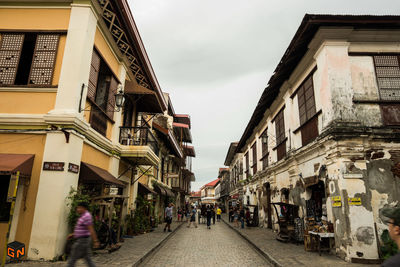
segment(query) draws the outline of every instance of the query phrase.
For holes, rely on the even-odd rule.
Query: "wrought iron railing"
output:
[[[145,126],[140,126],[135,127],[120,127],[120,144],[124,145],[133,146],[149,146],[156,155],[158,156],[159,152],[159,149],[157,141],[153,134],[149,128]]]

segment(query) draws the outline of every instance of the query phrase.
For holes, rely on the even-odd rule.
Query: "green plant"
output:
[[[395,242],[390,238],[389,232],[386,228],[381,235],[382,244],[381,249],[383,259],[385,259],[389,258],[397,253],[398,253],[398,248]]]
[[[154,208],[151,202],[146,200],[141,196],[139,195],[136,200],[136,208],[134,212],[133,218],[131,223],[132,223],[133,232],[136,233],[142,233],[151,229],[150,220],[150,216],[153,212]]]
[[[67,216],[68,224],[71,232],[73,230],[77,221],[80,215],[76,212],[76,208],[79,202],[87,202],[89,205],[88,209],[91,214],[93,215],[96,208],[96,206],[92,204],[91,205],[91,200],[89,195],[83,194],[79,188],[77,190],[71,187],[69,194],[67,198],[67,206],[69,209],[68,218]]]

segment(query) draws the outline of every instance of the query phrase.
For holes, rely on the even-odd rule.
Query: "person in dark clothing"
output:
[[[210,224],[211,226],[212,211],[211,207],[209,206],[211,205],[207,205],[206,213],[207,221],[207,228],[210,229],[211,229]]]
[[[213,205],[211,206],[212,216],[213,224],[215,224],[215,220],[216,216],[215,207]]]
[[[244,226],[245,214],[243,207],[241,207],[240,210],[239,215],[239,219],[241,223],[241,227],[243,230]]]
[[[246,221],[246,225],[249,226],[250,226],[250,222],[251,216],[249,208],[246,208],[246,215],[245,213]]]
[[[388,225],[389,234],[392,240],[396,243],[398,248],[400,248],[400,207],[396,207],[394,208],[386,208],[382,210],[382,215],[389,219],[386,222]],[[385,261],[384,262],[381,266],[384,267],[395,267],[400,266],[400,252],[398,252],[398,253]]]
[[[233,210],[231,207],[229,210],[229,222],[233,222]]]

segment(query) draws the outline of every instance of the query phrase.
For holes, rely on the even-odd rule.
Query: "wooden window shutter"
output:
[[[112,120],[113,120],[114,111],[115,105],[115,95],[117,92],[118,83],[116,79],[113,76],[111,79],[109,90],[108,100],[107,104],[106,113],[108,117]]]
[[[375,65],[377,80],[379,89],[380,97],[383,100],[396,101],[400,101],[400,65],[399,56],[395,55],[378,55],[373,57]]]
[[[0,37],[0,85],[12,85],[14,84],[20,58],[22,48],[24,39],[24,34],[1,34]]]
[[[94,50],[93,50],[91,63],[89,79],[88,87],[87,98],[91,100],[93,102],[95,102],[95,98],[97,85],[99,73],[100,65],[100,57],[96,51]]]
[[[54,68],[56,57],[59,39],[59,34],[38,34],[37,36],[33,58],[30,72],[28,84],[43,85],[51,85],[52,81]]]

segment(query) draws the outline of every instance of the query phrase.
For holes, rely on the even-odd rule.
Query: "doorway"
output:
[[[272,215],[271,198],[271,192],[270,183],[265,183],[264,186],[266,191],[267,203],[267,228],[272,229]]]

